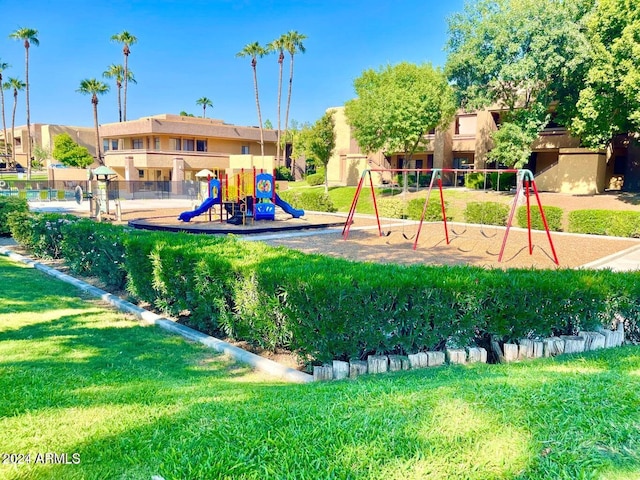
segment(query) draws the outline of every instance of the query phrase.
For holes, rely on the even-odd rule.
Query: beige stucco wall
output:
[[[605,191],[606,167],[606,155],[604,151],[596,151],[580,148],[559,149],[557,163],[553,162],[551,158],[538,155],[538,169],[546,165],[546,170],[536,176],[536,185],[539,190],[578,195],[583,195],[601,193]]]

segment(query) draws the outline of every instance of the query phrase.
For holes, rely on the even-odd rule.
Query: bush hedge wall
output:
[[[291,204],[294,208],[322,212],[335,212],[337,210],[328,194],[327,194],[321,189],[311,189],[309,190],[287,190],[279,193],[279,196],[285,201]]]
[[[10,196],[6,197],[2,196],[0,199],[0,236],[10,236],[10,228],[8,222],[8,217],[11,213],[18,212],[25,213],[29,211],[28,204],[26,199]]]
[[[573,233],[577,233],[605,235],[624,237],[640,238],[640,212],[632,211],[587,210],[577,210],[569,213],[569,231]]]
[[[363,358],[372,353],[406,353],[486,342],[491,337],[508,340],[574,333],[579,329],[590,330],[600,325],[609,326],[616,314],[625,318],[627,333],[638,338],[640,314],[640,272],[615,273],[608,271],[572,270],[489,270],[467,266],[447,267],[390,265],[351,262],[343,259],[308,254],[235,238],[137,231],[115,226],[94,224],[88,220],[70,221],[64,216],[53,217],[48,214],[28,214],[29,223],[38,233],[36,242],[22,230],[15,214],[10,222],[15,239],[37,245],[40,256],[70,255],[68,261],[76,271],[98,275],[105,283],[118,284],[124,281],[130,294],[207,333],[241,339],[266,348],[290,348],[307,361],[316,363],[339,359]]]
[[[550,231],[562,231],[562,223],[563,211],[561,208],[552,206],[543,206],[543,209]],[[531,221],[531,228],[535,230],[544,230],[544,223],[543,223],[539,208],[537,205],[530,205]],[[527,228],[527,213],[526,206],[519,206],[516,212],[518,226],[522,228]]]

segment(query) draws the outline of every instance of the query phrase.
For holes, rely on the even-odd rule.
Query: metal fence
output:
[[[166,181],[111,181],[107,183],[109,199],[113,200],[120,199],[128,200],[145,199],[186,199],[193,200],[198,197],[201,182],[193,181],[172,182]],[[0,196],[15,196],[32,201],[75,200],[76,187],[80,186],[85,193],[89,191],[96,192],[100,189],[98,181],[91,181],[91,189],[89,189],[89,181],[15,180],[0,180]]]

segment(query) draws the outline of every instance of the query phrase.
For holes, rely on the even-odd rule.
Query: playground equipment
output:
[[[499,254],[498,261],[502,260],[508,236],[511,229],[519,198],[524,195],[526,200],[529,252],[532,256],[533,250],[531,227],[531,215],[530,190],[533,190],[552,253],[555,265],[560,265],[557,256],[532,172],[526,169],[516,170],[489,170],[467,170],[466,173],[485,172],[517,173],[517,181],[515,198],[510,211]],[[393,172],[414,171],[418,172],[431,173],[431,178],[412,248],[416,251],[428,205],[435,182],[439,191],[440,203],[445,236],[447,245],[450,244],[449,231],[443,192],[442,173],[458,173],[453,169],[432,169],[416,170],[400,169]],[[371,172],[386,173],[389,170],[370,169],[363,171],[351,204],[350,210],[342,231],[343,239],[347,240],[354,217],[358,201],[367,177],[368,177],[377,223],[379,236],[388,236],[389,232],[383,232],[381,227],[377,201]]]
[[[177,219],[188,222],[195,217],[208,212],[211,221],[213,208],[219,205],[219,217],[221,223],[226,212],[226,223],[246,225],[247,220],[275,220],[275,206],[279,207],[294,218],[298,218],[304,215],[304,210],[296,209],[279,197],[275,190],[275,175],[254,169],[247,171],[243,170],[233,175],[224,174],[221,179],[215,178],[208,178],[208,196],[199,207],[192,211],[182,212]]]

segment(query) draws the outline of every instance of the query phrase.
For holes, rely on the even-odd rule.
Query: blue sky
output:
[[[298,1],[252,0],[96,0],[89,2],[82,0],[22,0],[3,3],[0,21],[0,59],[11,65],[3,77],[17,76],[24,81],[24,48],[21,42],[8,38],[9,34],[21,27],[35,28],[41,45],[30,49],[30,78],[31,122],[93,126],[91,99],[76,92],[82,78],[99,78],[110,64],[123,62],[121,46],[110,41],[111,35],[127,30],[138,38],[138,44],[132,45],[129,66],[139,82],[128,89],[127,119],[156,114],[187,112],[200,116],[203,110],[194,103],[203,95],[213,100],[214,107],[206,115],[239,125],[258,125],[250,60],[235,56],[245,45],[255,41],[266,44],[289,30],[295,30],[306,35],[306,53],[295,57],[293,91],[290,118],[300,122],[314,122],[330,107],[340,105],[354,96],[353,82],[364,70],[405,61],[417,63],[428,62],[442,67],[445,60],[444,46],[447,36],[447,16],[463,10],[464,0],[437,1],[433,0],[302,0]],[[278,65],[276,55],[258,60],[258,78],[263,117],[276,125]],[[111,84],[111,91],[99,99],[99,123],[117,122],[118,118],[116,88]],[[15,125],[25,124],[25,98],[20,92]],[[5,91],[6,117],[9,126],[13,100],[11,92]],[[282,116],[283,122],[289,63],[285,60]]]

